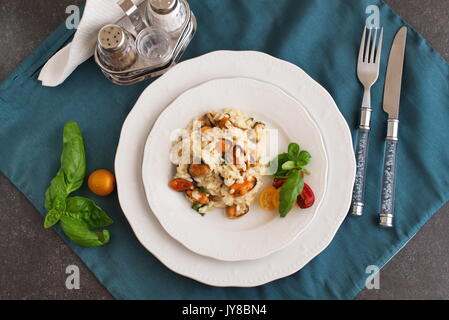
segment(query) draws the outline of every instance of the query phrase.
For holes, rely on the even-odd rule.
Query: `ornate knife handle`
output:
[[[356,164],[357,168],[355,181],[352,198],[352,214],[360,217],[363,213],[365,189],[366,173],[368,158],[369,143],[370,127],[370,122],[372,110],[373,109],[364,107],[363,106],[362,110],[360,126],[358,132],[356,154]]]
[[[396,167],[397,159],[398,133],[399,120],[388,120],[388,132],[385,144],[385,151],[382,181],[381,200],[381,204],[380,225],[384,227],[393,227],[394,210],[395,200]]]

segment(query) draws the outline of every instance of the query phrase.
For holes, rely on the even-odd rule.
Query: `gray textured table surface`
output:
[[[0,247],[0,299],[112,299],[112,297],[80,260],[64,243],[54,231],[42,229],[43,218],[26,199],[4,176],[0,174]],[[449,299],[449,232],[449,206],[446,206],[431,219],[427,224],[382,270],[380,276],[380,290],[363,290],[357,299]],[[57,26],[66,18],[65,8],[71,4],[80,4],[84,2],[80,0],[42,0],[38,1],[20,0],[11,1],[0,0],[0,19],[3,27],[0,54],[3,58],[0,67],[0,80],[4,78]],[[385,0],[388,4],[428,40],[448,61],[449,59],[449,0]],[[65,268],[69,265],[77,265],[80,269],[82,287],[78,290],[68,290],[65,286]]]

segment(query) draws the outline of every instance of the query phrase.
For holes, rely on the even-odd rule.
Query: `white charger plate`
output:
[[[128,116],[123,126],[115,161],[115,172],[118,183],[118,196],[123,211],[137,237],[143,246],[171,270],[185,276],[209,285],[247,287],[257,286],[295,273],[328,246],[346,216],[349,209],[356,168],[351,135],[347,124],[329,93],[297,66],[262,53],[250,51],[237,52],[229,51],[217,51],[179,64],[153,83],[145,90]],[[195,254],[175,240],[163,229],[151,211],[146,200],[142,179],[142,160],[146,139],[158,115],[179,95],[189,89],[210,80],[235,77],[247,77],[276,85],[304,105],[321,130],[329,162],[328,179],[328,188],[319,211],[310,225],[290,246],[267,257],[256,260],[233,262],[225,262]]]
[[[315,122],[300,103],[286,94],[276,86],[247,78],[213,80],[189,90],[181,95],[162,112],[152,129],[145,147],[142,176],[147,198],[151,209],[165,230],[173,237],[195,253],[225,261],[237,261],[259,259],[286,247],[306,228],[317,212],[326,189],[327,159],[321,134]],[[170,161],[170,154],[172,134],[186,127],[193,118],[202,116],[208,112],[222,110],[227,108],[233,108],[244,112],[254,118],[267,124],[267,128],[276,132],[271,131],[272,149],[267,157],[268,161],[274,158],[280,153],[285,153],[290,142],[298,142],[302,149],[310,152],[313,158],[307,168],[312,174],[306,177],[307,183],[313,188],[317,201],[311,208],[302,210],[297,206],[283,219],[276,210],[271,212],[261,209],[256,198],[250,208],[250,212],[239,220],[229,220],[221,208],[209,212],[203,217],[193,210],[183,193],[176,193],[167,186],[174,174],[174,167]],[[267,174],[259,183],[263,183],[265,187],[271,185],[273,178]]]

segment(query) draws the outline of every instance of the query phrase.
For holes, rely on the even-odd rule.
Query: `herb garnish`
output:
[[[210,194],[210,192],[209,192],[204,188],[201,187],[201,189],[200,187],[198,191],[205,194]]]
[[[68,197],[70,193],[74,192],[82,186],[86,171],[86,159],[83,138],[77,123],[73,121],[68,121],[65,126],[63,133],[63,149],[61,157],[61,166],[46,192],[45,197],[45,208],[49,211],[45,218],[44,227],[49,228],[60,222],[62,229],[69,239],[82,246],[91,247],[101,246],[109,242],[110,236],[108,229],[100,232],[89,230],[104,227],[111,225],[113,222],[104,211],[91,200],[83,197]]]
[[[283,178],[287,180],[280,189],[280,201],[279,212],[281,217],[286,217],[293,207],[297,198],[301,193],[304,186],[303,173],[309,172],[303,167],[309,164],[311,157],[310,153],[304,150],[301,150],[299,145],[295,143],[291,143],[288,148],[288,153],[279,154],[277,158],[278,165],[278,169],[274,176],[276,178]]]
[[[193,210],[197,211],[200,215],[204,216],[206,214],[201,212],[200,213],[200,209],[204,207],[206,205],[202,204],[193,204],[192,207]]]

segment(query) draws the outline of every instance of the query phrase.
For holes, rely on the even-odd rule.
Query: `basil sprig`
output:
[[[113,222],[102,209],[91,200],[83,197],[68,197],[71,193],[77,190],[82,186],[86,172],[86,159],[84,145],[82,135],[77,123],[73,121],[69,121],[64,127],[63,136],[63,149],[61,157],[61,166],[56,175],[52,180],[45,194],[45,207],[48,211],[45,218],[44,227],[49,228],[60,222],[62,229],[69,239],[82,246],[91,247],[101,246],[109,242],[110,235],[108,230],[103,230],[99,232],[90,230],[110,226]]]
[[[282,178],[287,180],[282,186],[280,190],[280,199],[279,212],[281,217],[286,217],[293,207],[297,198],[301,193],[304,187],[303,172],[308,172],[304,167],[309,164],[311,157],[310,153],[304,150],[301,150],[299,145],[296,143],[291,143],[288,148],[288,153],[279,154],[277,158],[278,167],[277,171],[274,175],[275,178]]]

